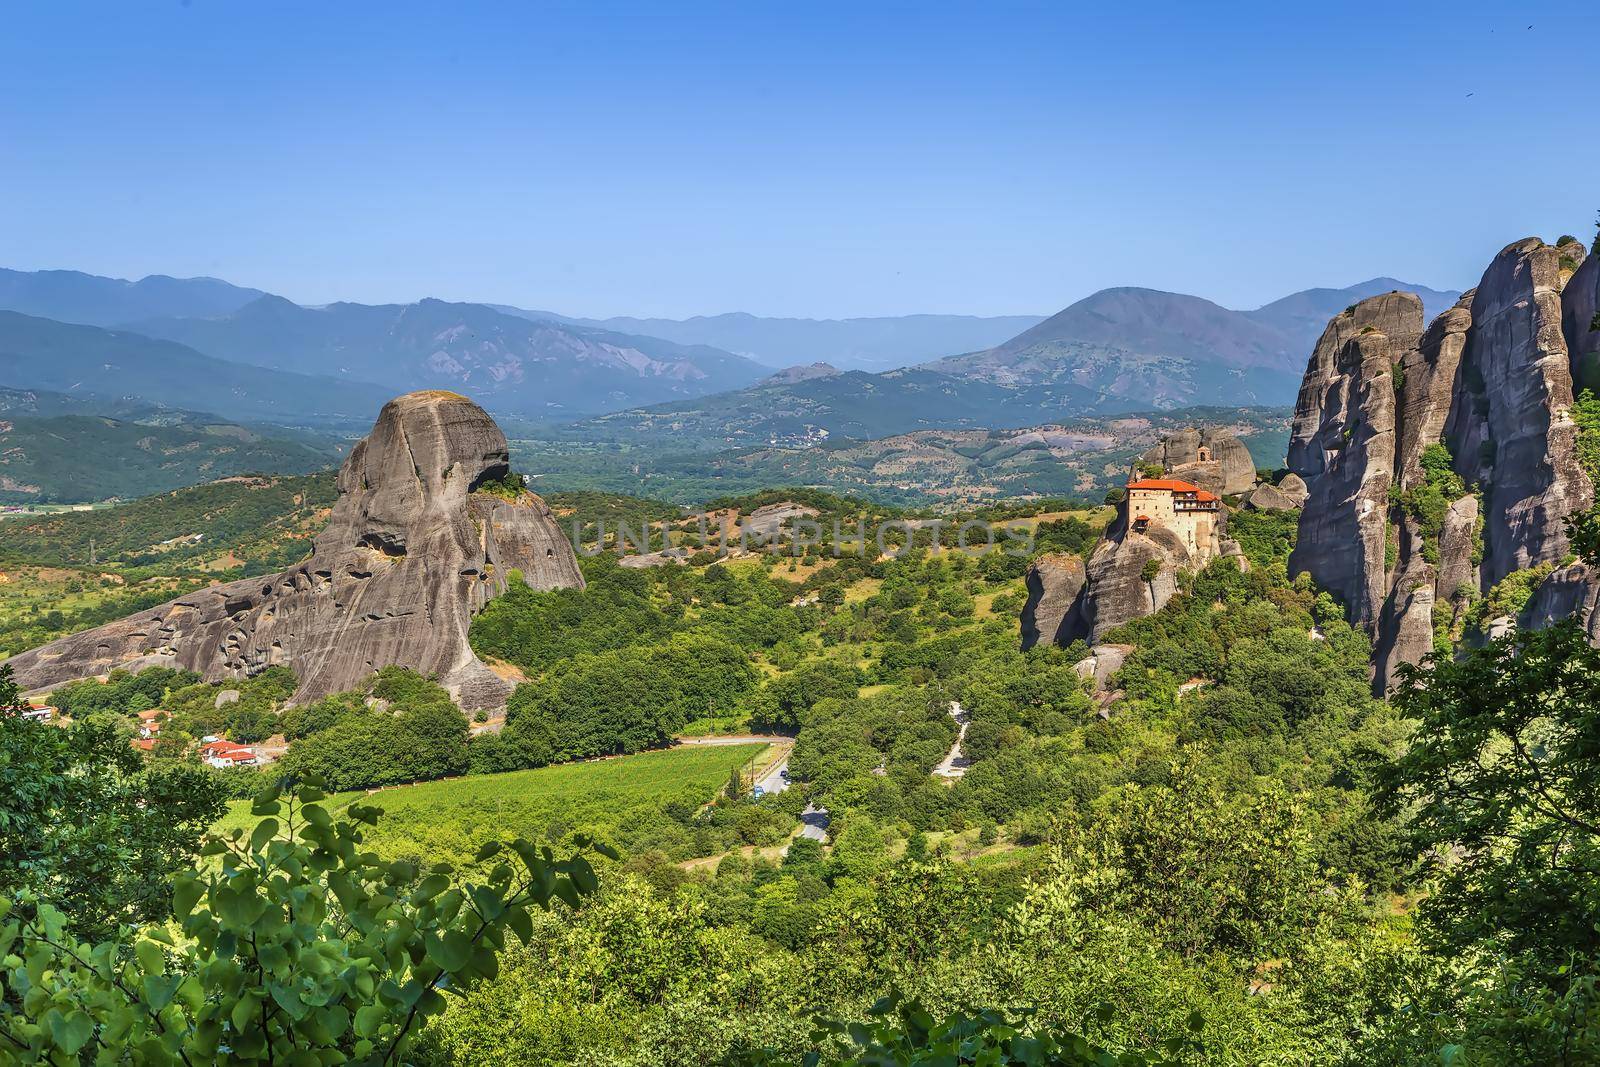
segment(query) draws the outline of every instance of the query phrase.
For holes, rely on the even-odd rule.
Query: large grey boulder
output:
[[[1066,553],[1050,553],[1041,556],[1030,565],[1026,574],[1028,597],[1021,616],[1021,640],[1024,651],[1040,643],[1065,645],[1073,639],[1070,635],[1077,625],[1074,616],[1086,579],[1085,563],[1078,556]]]
[[[477,489],[510,471],[506,439],[480,406],[455,393],[432,391],[404,395],[385,405],[371,433],[355,446],[338,474],[338,499],[309,559],[282,573],[202,589],[114,623],[23,653],[9,661],[25,691],[109,672],[158,665],[192,669],[211,681],[248,676],[278,663],[294,668],[300,683],[293,700],[302,702],[356,687],[377,668],[398,664],[437,678],[467,709],[502,705],[510,687],[477,659],[466,641],[470,616],[506,587],[513,570],[535,589],[583,586],[575,555],[543,500],[526,491],[510,499]]]
[[[1297,507],[1303,506],[1309,496],[1309,489],[1306,482],[1298,475],[1291,472],[1284,475],[1275,486],[1279,493],[1288,499]]]
[[[1187,428],[1164,438],[1140,457],[1140,464],[1158,464],[1165,470],[1165,476],[1189,482],[1216,495],[1238,495],[1250,491],[1256,481],[1256,468],[1249,449],[1231,433],[1220,429]]]
[[[819,513],[816,509],[790,501],[784,501],[758,507],[742,520],[741,530],[744,536],[762,545],[777,539],[780,535],[793,529],[793,521],[800,519],[814,519]]]
[[[1128,655],[1134,650],[1134,646],[1124,645],[1100,644],[1092,647],[1088,656],[1074,664],[1074,670],[1082,678],[1092,681],[1096,693],[1106,692],[1110,677],[1124,664]]]
[[[1275,486],[1263,483],[1250,492],[1242,501],[1244,507],[1255,510],[1293,510],[1300,506],[1295,500]]]
[[[1581,620],[1591,643],[1600,644],[1600,612],[1595,611],[1600,604],[1600,573],[1583,561],[1553,570],[1535,590],[1518,619],[1519,627],[1538,629],[1568,618],[1576,617]]]

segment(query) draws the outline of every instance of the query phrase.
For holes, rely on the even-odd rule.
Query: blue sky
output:
[[[1343,285],[1383,273],[1438,287],[1470,286],[1497,249],[1524,235],[1591,234],[1600,196],[1600,132],[1591,67],[1600,29],[1599,4],[1107,4],[605,4],[63,2],[6,5],[0,24],[0,266],[65,267],[121,276],[213,274],[308,302],[475,299],[581,314],[688,315],[731,311],[823,317],[920,312],[1049,313],[1103,286],[1131,284],[1191,292],[1242,308],[1311,285]]]

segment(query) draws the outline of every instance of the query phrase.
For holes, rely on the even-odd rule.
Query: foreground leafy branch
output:
[[[354,803],[336,818],[318,787],[305,784],[288,798],[271,789],[253,801],[254,830],[210,838],[203,848],[204,866],[175,877],[171,921],[92,946],[72,939],[61,911],[31,895],[0,900],[0,1061],[24,1063],[170,1064],[259,1063],[294,1065],[395,1064],[423,1021],[445,1009],[447,995],[463,996],[476,982],[496,976],[509,931],[525,944],[532,939],[532,910],[577,905],[598,887],[594,870],[581,855],[559,859],[525,841],[489,842],[476,855],[480,865],[499,860],[480,882],[462,881],[448,864],[422,870],[407,861],[387,862],[362,849],[364,828],[376,825],[381,809]]]

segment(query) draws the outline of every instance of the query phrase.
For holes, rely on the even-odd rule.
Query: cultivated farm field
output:
[[[384,856],[436,862],[466,863],[485,839],[523,837],[536,842],[558,843],[575,830],[612,842],[628,855],[657,849],[678,860],[695,851],[692,834],[686,834],[684,822],[714,797],[735,770],[767,746],[756,744],[692,746],[499,774],[479,775],[384,789],[370,794],[344,793],[329,801],[329,807],[340,808],[359,798],[379,806],[385,813],[377,827],[368,831],[367,844]],[[237,801],[217,826],[218,831],[255,825],[248,801]]]

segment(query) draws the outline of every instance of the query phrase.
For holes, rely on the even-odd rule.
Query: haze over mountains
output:
[[[617,317],[605,319],[572,319],[546,312],[504,308],[509,313],[587,325],[627,333],[655,336],[687,344],[705,344],[735,352],[777,369],[820,360],[845,370],[883,371],[919,363],[948,353],[992,347],[1040,322],[1043,316],[981,316],[920,314],[892,317],[868,317],[839,320],[755,316],[741,312],[681,319]]]

